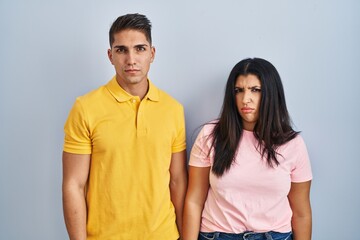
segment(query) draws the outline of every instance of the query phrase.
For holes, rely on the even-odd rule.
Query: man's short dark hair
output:
[[[109,34],[109,39],[110,47],[111,47],[114,41],[114,34],[115,34],[123,30],[136,30],[140,31],[145,34],[147,41],[149,41],[150,45],[152,44],[151,31],[151,23],[148,18],[144,15],[136,13],[134,14],[128,14],[118,17],[113,23],[110,29]]]

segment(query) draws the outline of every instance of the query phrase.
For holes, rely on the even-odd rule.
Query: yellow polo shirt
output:
[[[184,113],[182,105],[170,96],[156,87],[149,80],[149,89],[147,94],[141,102],[138,96],[132,96],[122,89],[114,77],[109,83],[83,96],[77,98],[64,127],[65,133],[64,151],[77,154],[91,154],[91,162],[86,199],[88,212],[87,226],[88,240],[120,240],[124,239],[139,240],[177,239],[179,235],[177,229],[175,221],[175,210],[170,198],[169,182],[170,178],[169,168],[172,154],[186,149]]]

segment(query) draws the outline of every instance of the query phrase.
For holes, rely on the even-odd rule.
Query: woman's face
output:
[[[240,75],[237,79],[235,85],[235,91],[236,103],[238,111],[242,118],[243,126],[244,130],[253,131],[256,123],[259,117],[260,104],[261,100],[261,83],[257,76],[251,74],[246,75]]]

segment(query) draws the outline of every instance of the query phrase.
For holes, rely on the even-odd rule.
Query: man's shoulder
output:
[[[161,89],[157,88],[159,94],[159,98],[160,102],[166,103],[171,105],[180,107],[182,108],[183,106],[177,99],[165,91]]]
[[[91,102],[95,101],[95,102],[104,97],[106,95],[104,94],[106,91],[106,85],[103,85],[86,93],[77,97],[77,101],[78,100],[82,102]]]

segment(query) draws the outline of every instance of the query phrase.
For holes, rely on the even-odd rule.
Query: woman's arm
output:
[[[183,240],[197,240],[200,228],[201,218],[202,213],[205,201],[208,193],[209,185],[209,177],[210,167],[197,167],[189,166],[189,175],[188,188],[186,196],[183,217]]]
[[[311,180],[306,182],[296,183],[292,182],[291,187],[288,197],[293,214],[292,219],[292,229],[294,237],[294,240],[311,240],[312,226],[312,215],[310,201],[310,192]]]

